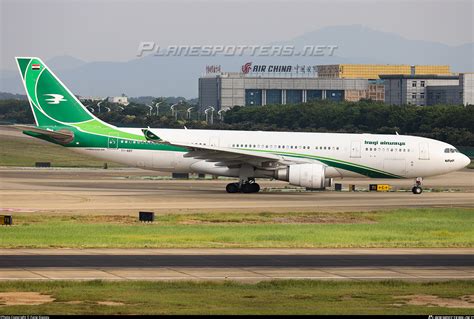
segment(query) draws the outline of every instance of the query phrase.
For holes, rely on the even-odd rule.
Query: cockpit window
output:
[[[443,151],[446,153],[459,153],[459,151],[457,149],[453,148],[447,148]]]

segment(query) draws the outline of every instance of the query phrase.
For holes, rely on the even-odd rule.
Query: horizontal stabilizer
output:
[[[30,132],[50,137],[54,139],[63,143],[68,143],[74,139],[74,133],[71,131],[65,129],[63,130],[55,131],[47,129],[43,129],[35,126],[21,125],[13,125],[13,128],[20,130],[24,132]]]

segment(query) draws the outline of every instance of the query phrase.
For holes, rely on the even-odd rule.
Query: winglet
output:
[[[146,140],[158,142],[158,141],[162,141],[162,139],[156,135],[151,131],[149,127],[146,129],[142,129],[142,131],[144,135]]]

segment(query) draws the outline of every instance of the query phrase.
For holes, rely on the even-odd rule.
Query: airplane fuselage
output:
[[[363,134],[323,133],[241,131],[166,129],[154,129],[154,131],[165,135],[172,134],[198,146],[214,146],[235,149],[249,150],[278,155],[287,160],[301,159],[320,163],[327,165],[326,176],[331,178],[346,177],[402,178],[424,177],[442,174],[457,170],[467,165],[465,156],[457,152],[454,147],[446,143],[422,137],[397,135]],[[194,172],[239,177],[238,170],[226,167],[221,167],[205,160],[185,157],[187,149],[157,147],[153,142],[109,136],[104,147],[73,147],[77,151],[88,154],[102,159],[140,168],[163,171],[190,173]],[[141,133],[141,129],[121,128],[119,129],[137,135]]]

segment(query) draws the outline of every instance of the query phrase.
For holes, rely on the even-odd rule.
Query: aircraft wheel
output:
[[[255,193],[259,191],[260,189],[260,188],[259,184],[255,183],[246,183],[242,185],[242,192],[245,193]]]
[[[423,190],[422,189],[422,188],[418,186],[414,186],[412,189],[413,194],[421,194]]]
[[[254,188],[253,185],[254,184],[246,183],[242,185],[241,191],[244,193],[252,193]]]
[[[260,191],[260,187],[258,183],[253,183],[254,191],[252,191],[256,193]]]
[[[240,191],[239,188],[239,184],[237,183],[228,183],[226,187],[226,191],[229,193],[238,193]]]

